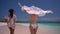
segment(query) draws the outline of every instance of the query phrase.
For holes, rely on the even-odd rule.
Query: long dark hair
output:
[[[11,13],[9,15],[11,19],[13,16],[14,10],[13,9],[9,9],[9,13]]]

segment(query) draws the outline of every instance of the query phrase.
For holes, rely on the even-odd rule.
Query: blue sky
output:
[[[44,10],[46,10],[51,9],[53,12],[53,14],[46,14],[45,16],[41,17],[37,17],[37,20],[40,21],[60,21],[60,0],[0,0],[0,19],[4,19],[4,15],[5,17],[8,13],[8,11],[11,7],[12,8],[15,10],[15,14],[16,14],[18,20],[29,20],[29,15],[23,11],[21,9],[18,5],[18,1],[19,2],[23,5],[32,6],[33,5],[37,7],[42,8]]]

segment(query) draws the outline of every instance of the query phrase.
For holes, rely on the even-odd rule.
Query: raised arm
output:
[[[27,8],[27,6],[22,6],[22,4],[18,2],[19,7],[21,7],[21,9],[27,13],[27,11],[29,11]]]
[[[19,2],[18,1],[18,5],[22,8],[22,4]]]

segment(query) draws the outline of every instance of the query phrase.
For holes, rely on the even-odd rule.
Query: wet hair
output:
[[[13,16],[14,10],[13,9],[9,9],[10,16],[9,14],[10,18],[14,17]]]

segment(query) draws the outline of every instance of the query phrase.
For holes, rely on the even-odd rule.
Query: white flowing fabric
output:
[[[25,11],[29,14],[34,14],[39,16],[43,16],[49,13],[54,13],[50,10],[45,10],[47,11],[40,9],[42,8],[39,8],[34,6],[28,7],[29,6],[24,6],[23,5],[22,10],[27,10]]]

